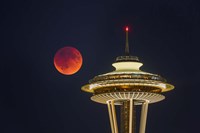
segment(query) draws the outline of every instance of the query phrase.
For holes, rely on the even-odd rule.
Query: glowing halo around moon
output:
[[[80,67],[81,68],[83,60],[81,53],[75,48],[73,47],[67,46],[62,48],[57,51],[54,57],[54,65],[57,70],[61,73],[65,75],[70,75],[74,74],[79,71]]]

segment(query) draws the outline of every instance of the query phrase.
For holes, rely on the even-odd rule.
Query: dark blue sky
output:
[[[154,73],[159,74],[167,79],[169,83],[173,84],[176,88],[172,91],[165,94],[166,99],[159,103],[150,105],[149,110],[147,128],[147,133],[181,133],[198,132],[200,115],[199,102],[200,87],[199,86],[200,65],[199,61],[200,27],[200,9],[197,1],[191,0],[153,0],[155,1],[143,0],[138,1],[130,0],[102,0],[96,1],[78,0],[70,1],[66,0],[54,1],[11,1],[7,0],[1,2],[1,23],[0,27],[1,31],[1,76],[0,111],[1,133],[78,133],[82,132],[87,133],[109,133],[110,131],[108,114],[106,106],[92,102],[89,94],[83,92],[79,89],[96,75],[108,72],[114,70],[111,65],[117,56],[124,54],[125,35],[123,29],[124,25],[129,25],[131,30],[129,35],[130,49],[132,55],[137,55],[144,64],[142,70]],[[74,75],[70,76],[66,76],[62,75],[55,70],[53,63],[53,58],[56,51],[60,48],[66,46],[73,46],[81,51],[83,58],[83,65],[80,71]]]

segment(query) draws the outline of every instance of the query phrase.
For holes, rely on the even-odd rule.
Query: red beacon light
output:
[[[129,29],[127,25],[125,29],[127,31],[129,31]]]

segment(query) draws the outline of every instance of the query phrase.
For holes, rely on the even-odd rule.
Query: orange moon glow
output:
[[[78,72],[82,65],[82,61],[83,61],[81,53],[76,49],[77,48],[67,46],[62,48],[57,51],[54,57],[54,64],[56,69],[61,73],[65,75],[71,75],[77,72]]]

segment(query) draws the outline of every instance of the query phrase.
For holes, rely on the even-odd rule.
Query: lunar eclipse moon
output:
[[[76,73],[77,72],[78,72],[82,65],[82,61],[83,61],[81,53],[75,48],[73,47],[67,46],[62,48],[57,51],[54,57],[54,64],[56,69],[61,73],[65,75],[71,75]]]

